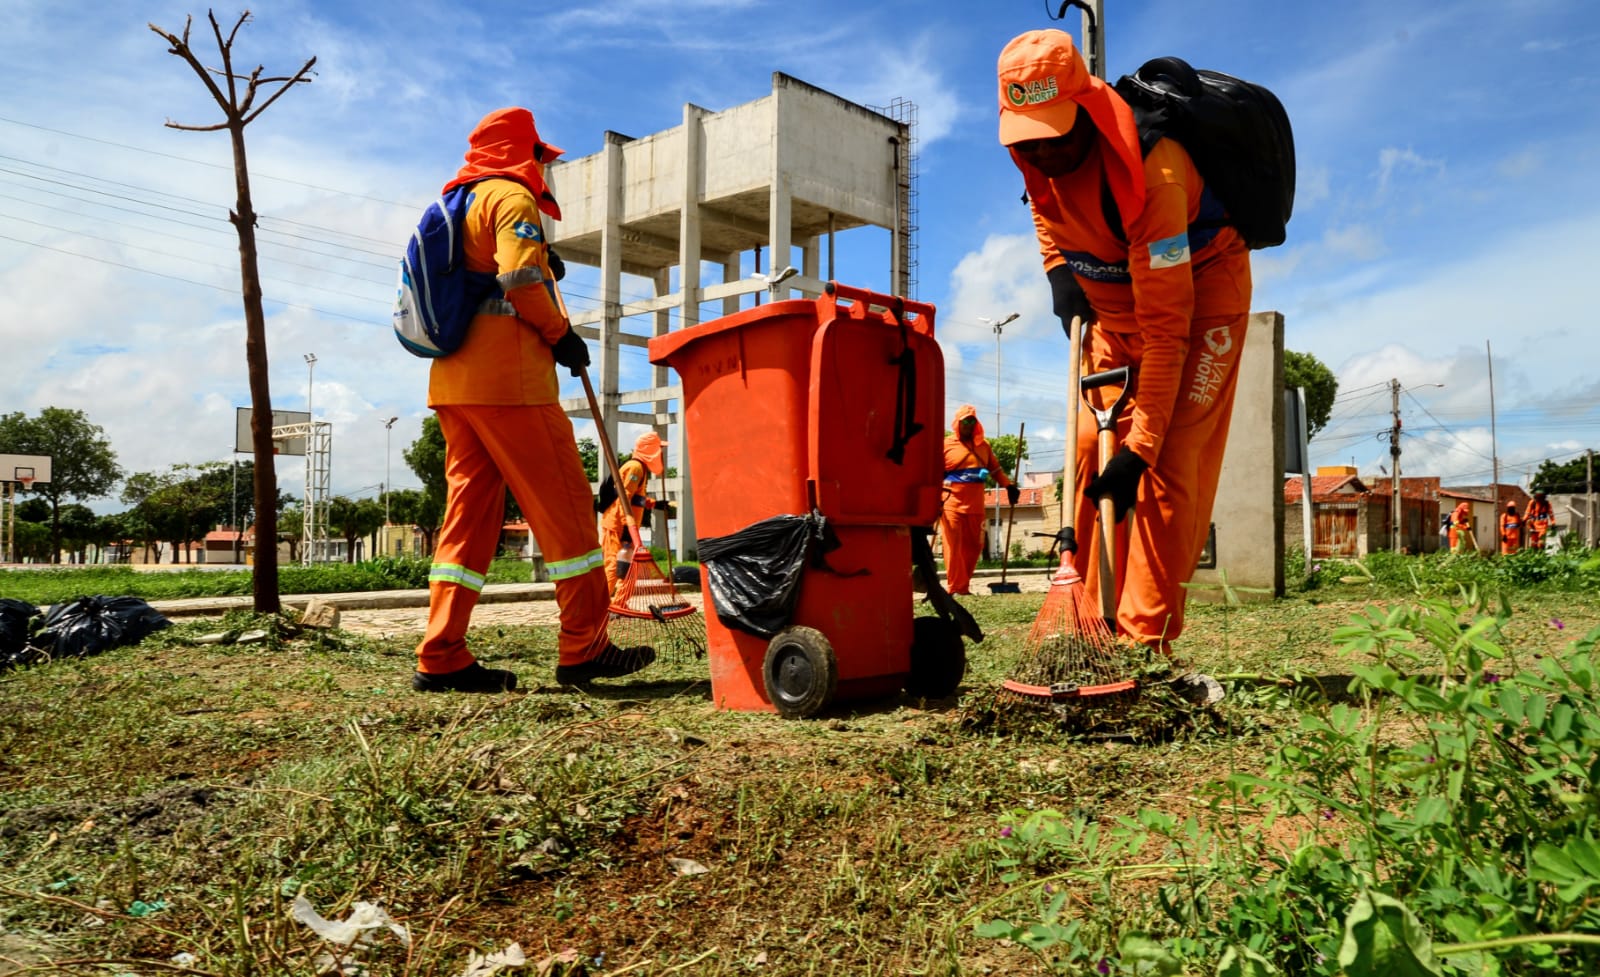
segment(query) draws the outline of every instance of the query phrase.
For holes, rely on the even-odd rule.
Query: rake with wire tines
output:
[[[1061,560],[1014,672],[1003,684],[1003,690],[1025,703],[1046,705],[1073,702],[1106,702],[1113,697],[1136,691],[1139,682],[1131,676],[1130,652],[1112,631],[1115,607],[1090,596],[1073,562],[1075,539],[1076,505],[1065,505],[1063,535],[1072,542],[1062,547]],[[1071,365],[1067,431],[1069,455],[1065,478],[1075,478],[1078,408],[1081,391],[1123,381],[1122,390],[1107,409],[1094,411],[1100,428],[1102,465],[1108,456],[1108,438],[1114,438],[1115,419],[1129,396],[1128,372],[1125,367],[1079,380],[1082,322],[1075,316],[1069,331]],[[1100,549],[1102,579],[1110,579],[1110,513],[1101,514],[1104,532]],[[1063,486],[1063,492],[1071,492],[1070,481]]]
[[[633,551],[629,569],[609,601],[608,631],[611,642],[625,648],[646,645],[654,649],[659,657],[688,658],[705,656],[705,626],[699,609],[679,594],[670,577],[662,572],[649,550],[644,547],[639,528],[627,499],[619,498],[615,504],[622,506]],[[613,483],[619,487],[624,484],[609,442],[587,370],[581,370],[580,374],[595,424],[601,453],[610,469]]]

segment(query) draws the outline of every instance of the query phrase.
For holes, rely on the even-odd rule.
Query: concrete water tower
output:
[[[546,235],[565,261],[599,268],[598,301],[589,309],[571,308],[573,324],[586,339],[597,342],[597,392],[612,447],[625,452],[632,444],[618,444],[618,421],[651,427],[670,442],[678,439],[668,429],[679,419],[669,408],[682,394],[665,367],[650,367],[650,386],[622,390],[618,357],[621,346],[645,347],[651,337],[702,321],[702,304],[721,301],[715,316],[737,312],[743,295],[780,300],[795,292],[815,296],[836,273],[850,280],[859,275],[834,267],[833,238],[839,233],[869,225],[889,230],[889,245],[883,258],[894,293],[915,297],[915,107],[899,99],[884,111],[859,105],[781,73],[773,73],[771,95],[717,113],[685,103],[681,125],[638,139],[607,131],[601,152],[551,165],[546,175],[564,215],[560,222],[546,222]],[[683,503],[679,553],[693,547],[694,531],[687,467],[679,442],[680,484],[672,494]],[[650,281],[651,297],[625,301],[622,285],[624,272]],[[579,397],[562,400],[568,415],[588,416],[587,400]],[[741,270],[747,252],[762,276],[744,277]],[[703,263],[716,266],[715,281],[704,281]],[[791,264],[799,274],[782,275]]]

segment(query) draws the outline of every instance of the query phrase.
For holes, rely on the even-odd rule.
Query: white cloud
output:
[[[1398,172],[1441,173],[1445,170],[1443,160],[1425,158],[1409,148],[1402,149],[1391,147],[1387,147],[1379,151],[1379,166],[1377,178],[1377,193],[1381,195],[1387,192],[1391,180]]]

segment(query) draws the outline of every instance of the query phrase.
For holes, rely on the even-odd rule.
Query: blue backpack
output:
[[[434,359],[452,353],[463,343],[469,326],[481,301],[501,294],[496,274],[468,271],[464,260],[463,220],[474,196],[470,184],[452,188],[426,209],[400,263],[399,280],[393,323],[397,339],[412,355]]]

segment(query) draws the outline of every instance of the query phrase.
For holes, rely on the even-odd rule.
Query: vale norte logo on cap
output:
[[[1038,105],[1055,99],[1059,93],[1056,76],[1052,75],[1042,79],[1038,79],[1024,83],[1012,82],[1007,85],[1007,97],[1012,105],[1019,108]]]

